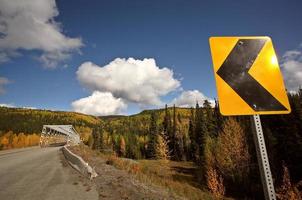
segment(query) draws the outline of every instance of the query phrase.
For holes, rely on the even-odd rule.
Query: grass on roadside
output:
[[[72,147],[71,150],[76,153],[82,156],[82,158],[88,162],[91,158],[95,156],[100,157],[105,160],[107,164],[111,165],[119,169],[127,171],[128,173],[132,175],[140,181],[147,184],[152,184],[156,185],[161,186],[178,195],[185,198],[190,199],[214,199],[213,195],[212,195],[197,182],[194,176],[196,172],[196,168],[192,162],[181,162],[158,160],[134,160],[117,157],[117,156],[94,151],[85,146],[80,146],[76,147]]]

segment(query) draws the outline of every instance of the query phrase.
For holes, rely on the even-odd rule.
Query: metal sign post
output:
[[[276,200],[276,197],[273,182],[272,176],[269,163],[269,159],[268,159],[266,147],[264,139],[262,127],[260,117],[259,115],[252,115],[251,118],[253,134],[254,141],[257,154],[258,163],[261,177],[261,180],[263,187],[265,198],[267,200]]]

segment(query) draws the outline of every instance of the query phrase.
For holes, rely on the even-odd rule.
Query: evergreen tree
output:
[[[204,109],[206,114],[205,124],[206,124],[207,131],[209,134],[209,136],[214,137],[212,136],[217,136],[217,125],[213,115],[214,115],[213,110],[209,101],[207,100],[205,100],[203,106]]]
[[[165,106],[165,112],[163,124],[163,130],[165,135],[168,140],[169,152],[173,152],[174,144],[174,136],[172,128],[172,124],[171,115],[168,109],[167,104]]]
[[[184,133],[183,138],[183,144],[184,156],[184,160],[188,161],[191,160],[192,160],[191,155],[191,142],[188,134]]]
[[[176,144],[177,159],[178,161],[182,161],[186,160],[186,158],[184,150],[184,138],[182,133],[178,130],[176,133],[176,138],[175,136],[176,140],[175,142]]]
[[[194,161],[196,161],[196,155],[197,147],[195,131],[195,122],[194,109],[192,108],[189,110],[191,111],[191,115],[189,121],[189,126],[188,133],[190,140],[189,154],[190,156],[188,157]]]
[[[102,148],[102,143],[103,143],[102,139],[103,139],[102,137],[101,130],[100,128],[96,126],[93,130],[92,134],[93,138],[93,142],[92,149],[99,150]]]
[[[215,124],[216,128],[216,133],[219,133],[221,130],[223,122],[223,117],[220,112],[219,108],[219,104],[218,100],[215,99],[214,113],[213,114]]]
[[[151,115],[149,131],[149,139],[147,152],[148,158],[155,158],[156,156],[156,149],[157,137],[158,133],[157,122],[156,124],[157,118],[155,112],[152,112]]]
[[[173,109],[173,143],[174,143],[173,150],[173,159],[176,160],[184,160],[184,152],[183,137],[181,133],[178,128],[178,120],[176,116],[176,108],[174,104]]]
[[[175,103],[173,106],[173,119],[172,130],[170,138],[170,142],[172,147],[172,155],[173,159],[178,160],[177,153],[178,153],[176,149],[176,136],[175,138],[176,134],[177,125],[176,118],[176,114]]]
[[[165,112],[163,124],[163,130],[166,135],[169,136],[168,132],[170,131],[171,127],[171,119],[170,112],[169,114],[167,103],[165,106]]]
[[[195,158],[196,156],[196,161],[200,164],[202,164],[204,161],[204,151],[205,135],[207,135],[207,128],[205,122],[203,110],[204,109],[200,108],[198,102],[196,103],[195,118],[195,139],[197,146],[196,153]]]

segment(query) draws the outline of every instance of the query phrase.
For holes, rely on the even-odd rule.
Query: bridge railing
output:
[[[71,125],[44,125],[42,131],[40,139],[40,146],[42,147],[55,146],[66,145],[64,144],[72,145],[76,145],[80,143],[80,138],[78,134],[76,132]]]

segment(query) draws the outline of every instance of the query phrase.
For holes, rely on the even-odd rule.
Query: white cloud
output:
[[[5,91],[4,86],[8,84],[9,83],[11,82],[6,78],[4,77],[0,77],[0,95],[5,93]]]
[[[61,26],[54,18],[59,15],[55,0],[0,0],[0,62],[5,62],[16,53],[20,50],[41,50],[43,54],[37,59],[45,64],[46,67],[54,68],[60,62],[65,60],[70,57],[71,53],[74,51],[79,51],[79,48],[83,45],[80,38],[71,38],[64,35]]]
[[[291,51],[284,52],[286,53],[282,56],[281,63],[281,69],[283,72],[283,74],[287,88],[290,91],[297,91],[297,90],[301,85],[302,87],[302,51],[300,50],[291,50]]]
[[[123,99],[129,102],[137,103],[140,105],[161,105],[162,103],[160,97],[165,95],[172,91],[177,90],[180,86],[180,82],[173,77],[173,71],[167,68],[161,68],[157,66],[154,59],[148,59],[138,60],[131,58],[127,59],[117,58],[103,67],[89,62],[85,62],[78,68],[77,75],[78,79],[82,85],[93,91],[109,92],[113,94],[114,97]]]
[[[296,58],[300,56],[301,56],[301,52],[296,50],[289,50],[291,51],[286,51],[282,58],[285,60],[295,59]]]
[[[11,108],[15,107],[14,104],[12,104],[0,103],[0,107],[6,107]]]
[[[175,104],[176,106],[183,107],[194,107],[196,106],[196,102],[198,102],[201,107],[206,99],[207,100],[212,104],[210,105],[214,106],[215,103],[214,100],[211,99],[207,97],[203,94],[197,90],[187,90],[189,91],[184,91],[176,98],[172,100],[171,104]]]
[[[28,106],[24,106],[20,108],[28,109],[35,110],[38,108],[34,107]]]
[[[98,116],[104,115],[121,114],[121,113],[127,106],[123,101],[121,98],[116,98],[109,92],[104,92],[94,91],[92,95],[72,102],[72,106],[74,111],[82,113],[87,114]]]
[[[24,106],[19,107],[15,105],[12,103],[0,103],[0,107],[16,108],[33,109],[38,109],[36,107]]]
[[[7,53],[0,52],[0,63],[7,62],[9,59],[8,55],[7,54]]]

